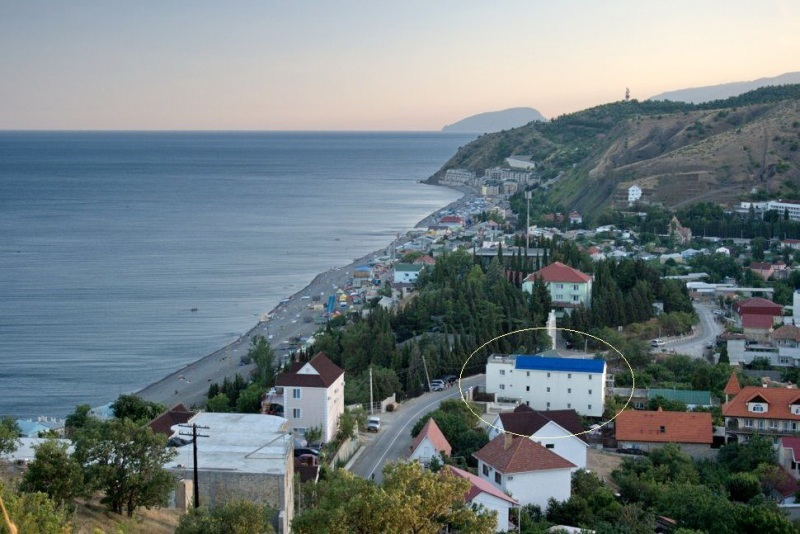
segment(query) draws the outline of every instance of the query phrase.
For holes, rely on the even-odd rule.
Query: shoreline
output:
[[[160,403],[170,408],[180,403],[188,408],[200,406],[205,403],[209,386],[215,382],[221,384],[226,377],[232,381],[237,373],[247,380],[255,365],[240,365],[240,358],[247,354],[253,337],[257,335],[267,338],[275,351],[279,363],[288,357],[286,348],[280,347],[285,340],[294,336],[309,336],[319,329],[318,324],[303,322],[303,312],[309,310],[306,301],[313,295],[326,295],[345,285],[353,269],[385,253],[407,239],[407,233],[389,242],[384,248],[369,253],[344,266],[332,268],[315,276],[307,285],[280,303],[267,314],[268,320],[262,320],[237,339],[201,358],[186,365],[179,369],[133,393],[145,400]],[[462,194],[459,198],[421,219],[413,228],[418,228],[429,225],[437,219],[442,212],[461,207],[478,195],[465,188],[449,188]]]

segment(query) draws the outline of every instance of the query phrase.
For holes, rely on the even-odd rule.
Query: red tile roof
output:
[[[578,270],[568,266],[560,262],[555,262],[526,277],[526,281],[533,281],[538,277],[549,283],[557,282],[570,283],[586,283],[592,280],[590,276]]]
[[[756,314],[778,316],[782,316],[782,306],[763,298],[757,297],[746,300],[738,300],[734,302],[733,307],[737,314],[741,315],[750,313],[751,314]]]
[[[773,316],[769,315],[760,315],[748,313],[742,316],[742,328],[750,328],[768,330],[773,327]]]
[[[793,325],[786,324],[774,330],[770,335],[771,339],[782,340],[789,340],[800,341],[800,327]]]
[[[508,434],[501,434],[472,455],[476,458],[491,466],[496,470],[504,474],[512,473],[561,469],[570,469],[577,466],[528,438],[519,437]]]
[[[162,434],[169,437],[174,433],[172,429],[173,425],[183,424],[190,420],[198,412],[189,410],[182,404],[178,404],[160,415],[150,422],[148,426],[156,433]]]
[[[735,371],[733,371],[724,389],[723,393],[727,395],[737,395],[741,391],[741,387],[739,383],[738,378]]]
[[[291,367],[289,372],[279,374],[276,378],[276,386],[313,387],[328,388],[341,376],[345,372],[335,364],[321,351],[309,361],[305,363],[296,363]]]
[[[748,386],[727,403],[722,405],[722,414],[727,417],[744,417],[758,419],[778,419],[800,421],[800,415],[791,414],[790,404],[800,404],[800,390],[793,388],[766,388],[754,386]],[[758,397],[763,398],[768,404],[768,412],[748,412],[747,404]]]
[[[616,419],[616,440],[621,441],[671,443],[690,443],[711,444],[713,440],[713,428],[712,417],[710,413],[693,412],[645,411],[628,410],[620,413]]]
[[[434,419],[431,416],[410,445],[407,457],[411,455],[420,445],[426,436],[436,450],[449,456],[452,452],[451,446],[441,431]]]
[[[800,437],[796,436],[785,436],[781,438],[781,446],[784,448],[791,449],[793,455],[792,460],[796,462],[800,461]]]
[[[502,491],[496,488],[489,482],[473,474],[450,465],[446,466],[452,474],[459,477],[467,480],[472,484],[465,496],[465,501],[470,502],[481,493],[485,493],[489,494],[514,505],[519,505],[518,501],[509,496]]]
[[[584,431],[576,411],[571,409],[543,411],[537,411],[523,404],[510,413],[503,413],[499,415],[504,430],[514,434],[531,436],[537,432],[549,422],[553,422],[568,432],[574,434],[581,440],[586,441],[586,435],[580,433]]]

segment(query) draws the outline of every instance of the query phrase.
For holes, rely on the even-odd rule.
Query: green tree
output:
[[[309,444],[313,444],[321,442],[323,436],[322,427],[318,425],[319,426],[315,426],[307,428],[304,437]]]
[[[236,413],[260,413],[261,409],[261,400],[264,393],[263,387],[255,382],[248,385],[248,387],[241,392],[236,403]]]
[[[20,430],[15,420],[9,416],[3,416],[0,420],[0,455],[12,452],[16,450],[19,444]]]
[[[726,482],[726,489],[728,490],[729,498],[734,501],[746,503],[761,493],[761,486],[758,477],[751,473],[735,473],[730,476]]]
[[[274,385],[275,375],[275,354],[274,350],[265,337],[260,335],[255,335],[251,341],[251,346],[247,355],[256,364],[256,369],[255,376],[258,383],[264,387],[270,387]]]
[[[64,508],[59,508],[45,493],[16,493],[0,482],[0,494],[10,520],[17,530],[11,532],[28,533],[35,533],[68,534],[74,532],[70,513]],[[6,522],[0,513],[0,532],[9,532]]]
[[[125,510],[128,516],[132,516],[135,509],[140,506],[148,508],[164,504],[174,485],[174,476],[162,467],[177,454],[174,450],[166,448],[166,437],[160,434],[154,434],[149,427],[140,425],[129,419],[114,419],[94,428],[85,429],[76,435],[74,456],[83,467],[88,488],[105,491],[102,501],[114,512],[120,514]]]
[[[84,489],[83,468],[68,452],[68,443],[54,440],[48,440],[35,448],[35,457],[24,474],[20,487],[20,491],[30,493],[39,492],[47,494],[59,507],[69,506],[74,498],[85,494]]]
[[[153,420],[166,410],[165,406],[158,403],[147,401],[136,395],[120,395],[116,401],[110,405],[116,418],[121,419],[129,419],[143,424]]]
[[[225,393],[218,393],[215,397],[208,399],[206,404],[208,412],[217,413],[227,413],[231,411],[230,402],[228,397]]]
[[[270,520],[275,511],[266,506],[243,500],[235,500],[209,510],[205,507],[194,509],[182,517],[174,534],[271,534],[275,532]]]
[[[90,415],[91,406],[87,404],[80,404],[82,405],[77,405],[74,412],[66,417],[65,424],[65,431],[66,437],[70,438],[79,430],[85,427],[99,422],[98,420]]]
[[[725,445],[719,449],[717,457],[719,462],[733,472],[749,472],[755,470],[760,464],[771,464],[775,463],[775,459],[771,439],[755,433],[746,443],[733,443]]]

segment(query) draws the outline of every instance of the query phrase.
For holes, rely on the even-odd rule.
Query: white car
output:
[[[445,383],[441,380],[434,380],[430,382],[430,390],[433,391],[441,391],[445,389]]]
[[[659,339],[655,339],[651,341],[651,346],[655,348],[656,347],[661,347],[665,345],[666,344],[663,340]]]
[[[367,429],[366,427],[367,432],[379,432],[381,423],[380,418],[375,416],[370,416],[367,421]]]

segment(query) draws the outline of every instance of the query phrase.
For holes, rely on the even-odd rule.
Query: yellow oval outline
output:
[[[548,330],[547,327],[530,327],[528,328],[520,329],[500,335],[486,342],[475,350],[465,361],[458,378],[458,386],[461,399],[473,415],[490,427],[498,430],[501,434],[506,433],[527,438],[531,437],[502,429],[487,421],[474,411],[470,404],[466,399],[462,387],[462,377],[468,363],[476,354],[489,344],[496,340],[501,339],[507,336],[522,332],[540,330]],[[630,370],[632,380],[631,383],[631,391],[630,395],[623,406],[613,417],[599,425],[596,430],[609,424],[618,417],[621,412],[625,410],[630,403],[632,399],[635,387],[635,373],[630,364],[621,351],[606,341],[588,333],[572,329],[556,327],[555,330],[567,331],[590,337],[606,345],[618,353]],[[537,437],[537,439],[561,439],[590,433],[593,430],[586,430],[578,433],[573,433],[566,436],[547,436]]]

